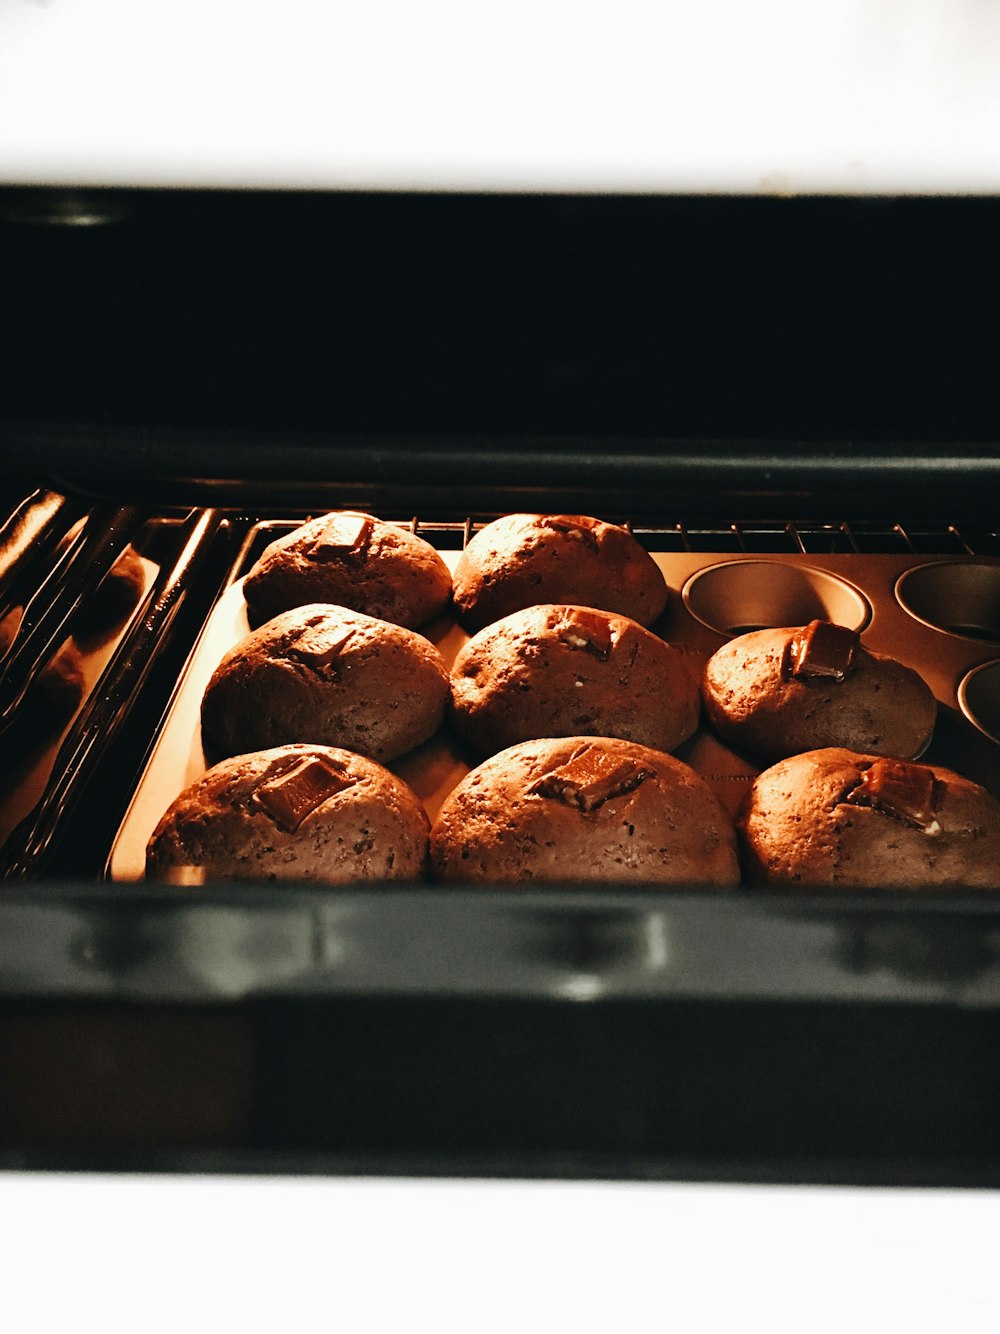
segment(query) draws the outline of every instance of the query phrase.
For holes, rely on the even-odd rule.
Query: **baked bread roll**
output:
[[[626,741],[591,736],[527,741],[501,752],[470,773],[446,800],[431,830],[431,862],[434,873],[445,881],[655,883],[735,886],[739,881],[734,825],[708,787],[692,769],[667,754]]]
[[[293,607],[321,602],[340,605],[410,629],[426,623],[446,607],[451,589],[451,575],[439,554],[430,544],[406,530],[362,513],[345,511],[320,516],[270,544],[244,579],[243,589],[253,627]]]
[[[663,612],[668,598],[663,576],[651,557],[625,528],[585,516],[513,514],[494,521],[475,534],[459,558],[454,574],[454,601],[462,622],[473,631],[531,605],[560,603],[589,606],[622,614],[647,627]]]
[[[698,726],[700,703],[697,685],[681,653],[627,617],[585,607],[542,604],[519,611],[481,630],[459,651],[452,673],[452,722],[459,735],[480,755],[488,755],[524,740],[546,737],[589,735],[615,736],[669,752],[692,735]]]
[[[984,788],[949,770],[835,748],[825,748],[786,758],[757,777],[738,820],[749,877],[756,885],[840,888],[996,888],[1000,853],[1000,805]]]
[[[360,881],[412,879],[421,875],[426,857],[428,822],[422,806],[407,785],[372,760],[344,750],[313,745],[291,745],[231,758],[213,767],[175,800],[158,824],[147,846],[146,878],[199,883],[203,880],[301,880],[342,884]]]
[[[440,728],[449,696],[449,673],[437,649],[416,632],[337,606],[314,604],[281,614],[235,645],[224,657],[209,682],[202,703],[202,733],[212,754],[222,757],[299,741],[344,747],[385,763],[421,744]]]
[[[735,638],[714,653],[703,672],[702,691],[706,717],[717,735],[763,759],[774,760],[803,751],[835,746],[906,759],[919,757],[931,739],[936,717],[936,701],[929,687],[916,672],[885,655],[867,651],[853,630],[815,620],[806,627],[758,630]]]

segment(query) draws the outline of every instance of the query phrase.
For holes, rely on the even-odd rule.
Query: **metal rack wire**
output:
[[[821,522],[785,520],[719,523],[701,523],[694,519],[660,525],[634,524],[623,516],[608,516],[625,524],[645,546],[658,551],[739,553],[832,554],[895,554],[973,556],[1000,556],[1000,526],[994,528],[962,523],[912,524],[895,521],[882,522],[837,520]],[[496,516],[470,516],[457,521],[423,519],[416,515],[406,523],[410,530],[444,547],[459,548],[466,546],[473,535]]]

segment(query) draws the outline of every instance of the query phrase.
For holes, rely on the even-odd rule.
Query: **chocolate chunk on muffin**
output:
[[[837,748],[825,748],[786,758],[757,777],[738,821],[749,877],[757,885],[845,888],[996,888],[1000,849],[1000,804],[983,788],[950,770]]]
[[[663,612],[668,598],[663,576],[651,557],[625,528],[585,516],[512,514],[492,522],[475,534],[459,558],[454,575],[454,602],[464,625],[474,631],[530,605],[559,603],[590,606],[624,615],[647,627]]]
[[[341,607],[316,603],[281,614],[230,649],[208,683],[202,704],[202,734],[213,756],[229,756],[297,741],[310,741],[353,750],[385,763],[423,743],[440,728],[449,696],[449,672],[438,650],[418,633]]]
[[[147,846],[146,878],[194,882],[217,879],[275,880],[284,879],[338,883],[361,881],[410,879],[420,876],[426,859],[428,820],[413,792],[398,778],[368,758],[344,750],[314,745],[291,745],[233,757],[213,767],[175,800],[158,824]]]
[[[446,800],[431,830],[431,863],[436,876],[447,881],[660,883],[735,886],[739,878],[733,824],[707,786],[687,765],[662,752],[619,739],[581,736],[524,742],[501,752],[470,773]]]
[[[804,627],[761,630],[742,635],[723,646],[708,661],[701,684],[706,717],[717,735],[763,759],[774,760],[807,750],[836,746],[906,759],[919,757],[931,739],[936,717],[936,701],[929,687],[916,672],[889,657],[866,650],[855,631],[818,620]]]
[[[669,752],[691,736],[698,726],[700,703],[697,685],[680,652],[627,617],[587,607],[542,604],[516,612],[478,632],[459,652],[452,673],[452,722],[459,735],[479,754],[488,755],[524,740],[546,737],[589,735],[613,736]]]
[[[340,511],[317,518],[268,545],[242,584],[252,626],[257,626],[290,608],[321,602],[340,605],[410,629],[424,624],[444,609],[450,597],[451,575],[439,554],[429,543],[406,530],[363,513]]]

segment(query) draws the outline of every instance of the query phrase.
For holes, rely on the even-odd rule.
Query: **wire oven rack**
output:
[[[19,498],[0,529],[0,615],[19,602],[26,608],[17,635],[4,656],[0,681],[0,735],[14,723],[30,687],[54,655],[76,615],[131,539],[153,525],[164,549],[157,573],[102,675],[63,739],[40,800],[7,841],[0,855],[0,867],[7,878],[27,877],[43,870],[61,825],[134,707],[136,695],[170,638],[170,628],[181,605],[200,579],[212,548],[222,543],[230,550],[252,526],[255,516],[230,510],[208,508],[161,514],[102,503],[88,509],[80,502],[41,487]],[[606,516],[628,524],[642,543],[659,551],[812,554],[898,552],[947,555],[992,555],[1000,553],[998,530],[977,524],[776,520],[720,523],[716,520],[631,525],[627,515]],[[396,520],[445,550],[459,548],[495,514],[459,517],[396,516]]]

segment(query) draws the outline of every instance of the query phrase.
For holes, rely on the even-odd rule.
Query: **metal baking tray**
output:
[[[652,629],[685,654],[693,675],[727,638],[751,628],[802,624],[818,616],[857,628],[867,648],[890,654],[919,672],[933,690],[939,705],[936,731],[923,759],[958,771],[1000,794],[1000,559],[984,557],[924,558],[909,551],[896,554],[701,552],[661,550],[671,530],[644,529],[639,535],[664,574],[670,593],[667,610]],[[249,632],[241,580],[268,542],[297,525],[294,521],[268,520],[252,527],[181,675],[108,859],[107,875],[122,883],[143,879],[146,843],[161,815],[178,794],[207,770],[200,732],[200,702],[208,680],[226,650]],[[414,788],[432,820],[443,800],[474,763],[446,726],[433,739],[389,766]],[[735,813],[759,768],[746,756],[727,746],[703,727],[675,753],[705,778],[731,813]],[[422,629],[450,664],[468,636],[449,613]],[[470,533],[470,525],[438,525],[439,545],[446,547]],[[442,556],[452,569],[460,551],[443,548]],[[419,530],[433,542],[434,525]]]

